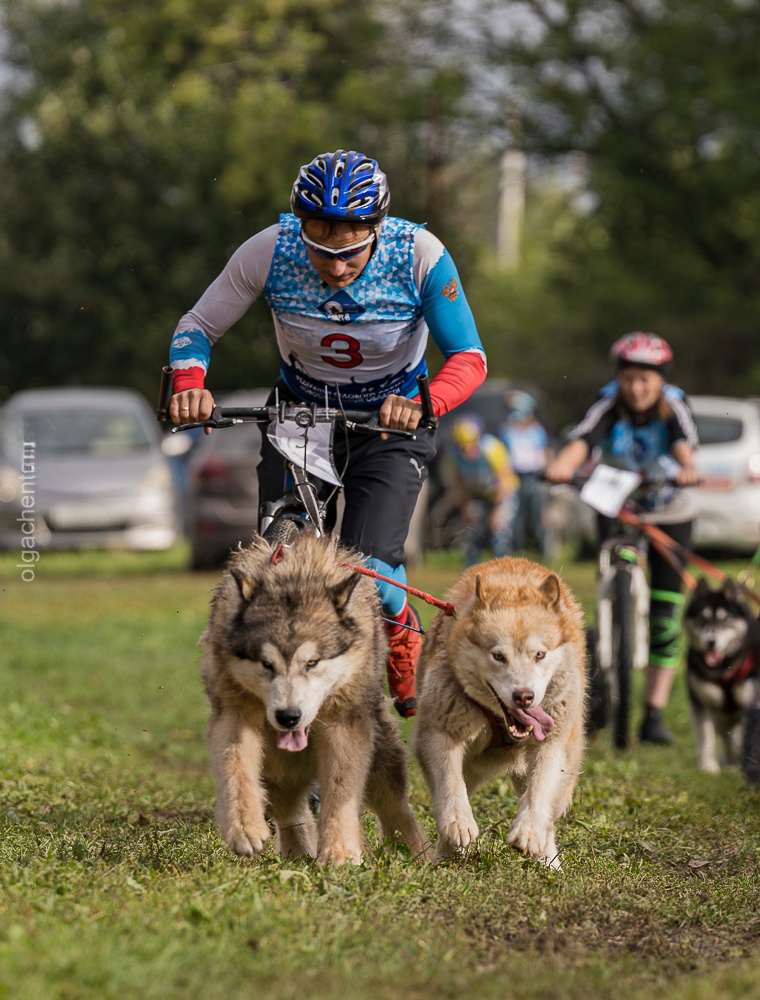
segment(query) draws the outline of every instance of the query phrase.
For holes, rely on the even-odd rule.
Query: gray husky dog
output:
[[[337,544],[303,531],[290,546],[275,548],[256,535],[251,545],[234,553],[215,593],[204,641],[203,675],[210,709],[209,742],[218,790],[217,818],[224,841],[236,854],[258,856],[270,834],[268,818],[275,823],[278,850],[286,857],[316,856],[320,864],[361,863],[364,841],[360,815],[364,802],[377,813],[383,837],[400,833],[414,855],[424,855],[425,839],[407,801],[407,753],[390,713],[382,682],[388,649],[376,587],[371,580],[345,566],[358,557]],[[321,805],[318,827],[308,803],[314,782],[318,780]]]
[[[684,624],[688,642],[686,677],[689,700],[697,739],[699,769],[709,773],[719,773],[722,767],[718,757],[718,740],[722,741],[725,752],[725,765],[731,767],[739,763],[742,740],[742,728],[749,712],[758,702],[758,677],[760,661],[760,628],[740,587],[728,578],[718,589],[711,589],[705,579],[701,578],[685,611]]]

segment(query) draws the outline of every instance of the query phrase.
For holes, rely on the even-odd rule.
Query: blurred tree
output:
[[[155,4],[123,4],[110,0],[51,3],[46,0],[0,0],[8,75],[0,95],[0,357],[0,397],[24,386],[82,381],[133,385],[152,397],[172,329],[241,242],[286,210],[297,168],[321,150],[356,146],[379,158],[390,174],[396,212],[415,202],[408,166],[417,162],[417,138],[435,73],[407,78],[395,26],[376,17],[368,0],[163,0]],[[213,385],[220,389],[266,383],[277,368],[274,341],[267,309],[259,302],[240,323],[242,336],[226,337],[214,353]],[[458,97],[455,85],[450,96],[439,96],[441,105]]]
[[[760,5],[754,0],[657,0],[496,0],[478,6],[478,68],[488,82],[482,93],[493,129],[502,126],[507,105],[519,120],[518,144],[529,153],[554,162],[579,151],[588,174],[586,198],[553,203],[566,218],[551,228],[552,255],[528,255],[518,271],[500,272],[487,260],[481,270],[481,329],[491,346],[495,341],[495,293],[500,281],[503,291],[502,327],[512,328],[501,350],[521,367],[525,345],[551,388],[569,403],[605,375],[604,356],[612,339],[631,328],[652,328],[672,341],[677,353],[676,377],[692,391],[760,392],[760,360],[757,349],[760,314],[760,78],[755,70],[760,42]],[[526,243],[536,238],[528,218]],[[523,322],[519,332],[513,328],[518,314]],[[492,363],[500,352],[491,348]]]

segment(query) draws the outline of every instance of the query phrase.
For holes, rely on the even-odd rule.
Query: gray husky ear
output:
[[[231,573],[237,585],[243,601],[250,602],[256,594],[260,588],[260,584],[255,580],[240,569],[232,568]]]
[[[710,591],[709,585],[705,577],[700,577],[694,592],[694,596],[699,599],[704,599]]]
[[[540,591],[549,608],[558,608],[561,600],[561,591],[560,582],[557,576],[552,572],[544,581],[540,588]]]
[[[736,602],[740,600],[740,594],[734,582],[731,578],[726,578],[723,583],[723,591],[727,599],[732,602]]]
[[[331,594],[334,605],[338,611],[344,610],[353,592],[359,581],[360,577],[359,573],[352,573],[331,589]]]

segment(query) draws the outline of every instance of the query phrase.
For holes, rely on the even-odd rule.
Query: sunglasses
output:
[[[348,261],[358,256],[366,250],[375,239],[376,235],[374,230],[370,236],[361,242],[336,250],[317,243],[309,239],[301,229],[301,237],[307,248],[321,258],[327,260],[335,260]]]

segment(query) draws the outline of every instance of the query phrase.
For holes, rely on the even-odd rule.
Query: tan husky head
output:
[[[456,631],[457,650],[453,660],[457,677],[469,696],[507,722],[511,735],[517,739],[527,739],[531,734],[540,742],[554,727],[554,721],[542,706],[554,674],[564,667],[571,651],[567,644],[571,638],[565,627],[563,584],[556,575],[538,567],[526,574],[499,575],[497,562],[485,565],[483,574],[475,576],[469,604],[465,608]]]

